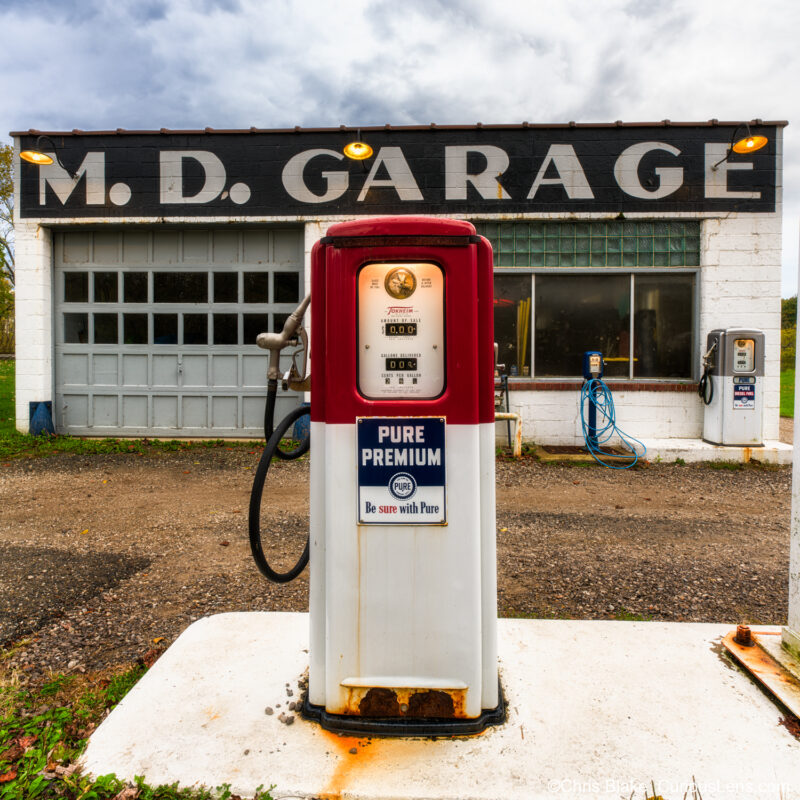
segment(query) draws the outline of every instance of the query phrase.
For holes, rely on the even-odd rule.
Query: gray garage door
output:
[[[262,432],[268,354],[254,345],[258,332],[280,329],[303,295],[303,236],[301,228],[226,229],[180,230],[68,231],[55,236],[55,335],[56,425],[60,431],[81,435],[158,436],[261,436]],[[299,395],[281,393],[277,420],[300,401]]]

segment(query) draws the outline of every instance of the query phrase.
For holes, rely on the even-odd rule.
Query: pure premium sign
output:
[[[417,213],[451,214],[506,214],[564,212],[773,212],[776,204],[776,157],[780,127],[766,124],[756,131],[770,138],[767,147],[743,156],[729,152],[733,126],[667,126],[384,129],[366,132],[361,136],[375,149],[372,158],[360,162],[348,160],[341,151],[353,133],[336,131],[128,134],[78,134],[52,137],[64,166],[21,163],[21,216],[29,218],[320,217],[335,215]],[[35,136],[21,136],[22,148],[35,146]]]

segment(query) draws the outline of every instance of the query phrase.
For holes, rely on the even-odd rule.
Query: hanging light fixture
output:
[[[58,149],[52,139],[48,136],[44,135],[39,135],[33,149],[24,150],[19,153],[21,159],[38,166],[50,165],[56,163],[70,175],[74,179],[76,176],[74,172],[64,165],[58,153]],[[43,151],[42,147],[46,141],[52,147],[53,155]]]
[[[766,136],[752,134],[749,123],[740,123],[734,130],[732,135],[728,153],[719,161],[712,166],[712,170],[716,171],[719,165],[729,159],[731,152],[741,154],[745,154],[762,149],[769,141]],[[737,135],[742,129],[746,129],[746,136],[737,140]]]
[[[748,132],[748,136],[735,142],[731,148],[734,152],[744,154],[744,153],[753,152],[762,148],[768,143],[767,137],[760,135],[753,135]]]
[[[373,154],[373,148],[368,144],[361,140],[360,128],[357,132],[357,139],[345,145],[343,152],[345,156],[353,160],[360,161],[370,158]]]

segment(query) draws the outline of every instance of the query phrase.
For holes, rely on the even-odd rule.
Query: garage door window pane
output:
[[[124,278],[124,302],[129,303],[146,303],[148,299],[147,296],[147,280],[148,276],[146,272],[136,272],[134,273],[125,273]]]
[[[213,336],[215,345],[234,345],[238,344],[238,323],[236,314],[213,314]]]
[[[123,328],[124,344],[147,344],[148,340],[147,319],[147,314],[123,314]]]
[[[161,345],[166,345],[177,344],[178,340],[178,321],[177,314],[153,314],[154,332],[154,344]]]
[[[535,363],[537,376],[576,377],[582,375],[582,355],[587,350],[600,350],[606,359],[618,359],[607,363],[605,373],[607,377],[628,377],[630,294],[630,275],[604,275],[600,276],[582,275],[560,276],[538,275],[536,279],[535,304]]]
[[[185,314],[183,317],[184,328],[183,337],[184,344],[191,345],[200,345],[208,343],[207,322],[207,315],[203,314]]]
[[[83,272],[77,273],[64,272],[64,298],[65,302],[88,302],[88,273]]]
[[[94,302],[101,303],[114,303],[118,302],[118,276],[116,272],[94,272]]]
[[[244,303],[265,303],[269,302],[269,274],[265,272],[254,273],[246,271],[243,275],[244,279]]]
[[[269,316],[266,314],[243,314],[243,343],[246,345],[255,345],[258,334],[269,331]]]
[[[657,276],[636,275],[634,281],[634,377],[689,378],[691,374],[693,300],[693,275]]]
[[[67,343],[79,343],[83,344],[88,342],[88,314],[84,313],[67,313],[63,315],[64,319],[64,341]]]
[[[299,273],[294,272],[290,273],[281,272],[277,272],[274,276],[275,302],[282,303],[282,302],[293,303],[299,302]]]
[[[499,362],[505,365],[506,374],[514,376],[530,376],[531,332],[530,328],[531,310],[531,275],[496,275],[494,279],[494,315],[495,337],[499,350],[498,356]]]
[[[214,303],[234,303],[238,302],[238,273],[228,273],[214,272]]]
[[[203,272],[198,273],[190,272],[154,272],[154,303],[206,303],[208,299],[207,273]]]
[[[94,334],[94,342],[97,344],[118,344],[118,321],[117,314],[93,314]]]

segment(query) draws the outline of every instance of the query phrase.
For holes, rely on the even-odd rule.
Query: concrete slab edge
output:
[[[765,442],[763,447],[746,447],[714,445],[698,440],[642,440],[647,449],[645,461],[652,463],[673,463],[677,461],[689,463],[725,462],[732,463],[762,463],[777,466],[786,466],[792,463],[793,446],[781,442],[771,441]],[[533,445],[534,456],[540,461],[546,463],[560,462],[583,463],[596,463],[589,453],[570,454],[552,454],[547,452],[542,445]]]
[[[753,633],[754,645],[744,646],[738,643],[735,638],[736,632],[732,631],[723,638],[723,644],[730,654],[747,672],[750,676],[774,698],[781,707],[800,720],[800,683],[794,673],[790,671],[774,657],[773,649],[767,643],[767,639],[774,638],[777,644],[781,643],[777,634]]]

